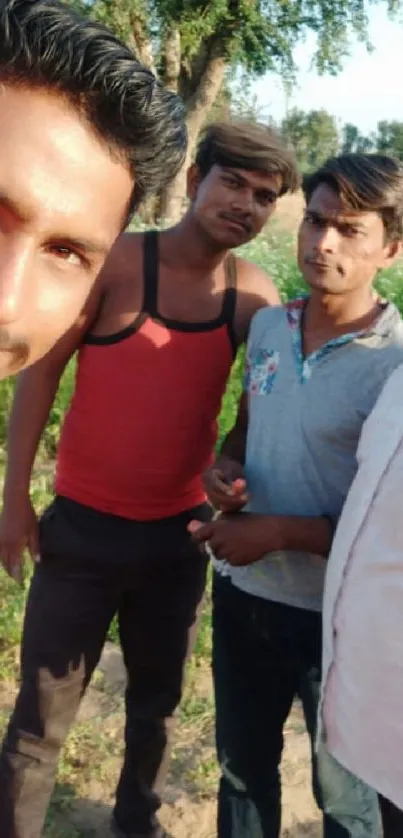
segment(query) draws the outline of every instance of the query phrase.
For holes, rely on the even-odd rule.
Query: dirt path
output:
[[[109,823],[114,790],[122,755],[124,673],[119,651],[113,644],[107,644],[100,667],[82,705],[77,723],[68,741],[61,763],[58,781],[44,838],[111,838]],[[212,838],[215,834],[215,792],[218,775],[213,746],[213,713],[211,679],[207,667],[202,666],[192,672],[180,719],[161,819],[172,838]],[[283,838],[320,838],[321,832],[318,814],[313,802],[310,787],[309,746],[299,708],[295,707],[286,729],[286,742],[282,769],[283,777]],[[13,700],[14,686],[0,690],[0,711],[3,727]]]
[[[191,688],[192,698],[185,714],[181,719],[166,794],[166,801],[160,815],[165,827],[174,838],[209,838],[215,835],[215,789],[218,776],[214,758],[211,694],[211,684],[209,672],[202,669],[193,674]],[[310,788],[309,745],[300,711],[296,706],[287,726],[285,750],[282,769],[284,788],[283,792],[284,814],[283,832],[284,838],[320,838],[321,830],[317,811],[312,799]],[[88,786],[86,798],[75,802],[68,819],[81,830],[94,830],[97,838],[110,838],[108,824],[113,791],[112,781],[106,787],[102,778],[98,778]],[[81,711],[81,721],[96,719],[102,711],[104,696],[119,693],[124,683],[124,674],[119,653],[115,647],[110,646],[106,649],[101,665],[102,689],[98,686],[92,687],[86,698]],[[108,778],[116,777],[120,761],[120,757],[108,769]],[[122,719],[119,715],[115,722],[120,728]]]

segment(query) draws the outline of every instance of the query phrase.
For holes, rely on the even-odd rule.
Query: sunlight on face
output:
[[[109,250],[122,228],[133,185],[133,179],[125,165],[112,158],[110,153],[76,111],[61,97],[43,90],[28,90],[4,85],[0,93],[0,378],[41,357],[76,320]]]

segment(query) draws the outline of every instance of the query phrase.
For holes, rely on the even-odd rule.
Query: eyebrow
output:
[[[326,215],[318,211],[311,209],[307,208],[305,211],[305,216],[309,216],[316,220],[321,221],[342,225],[344,224],[352,226],[362,230],[366,229],[364,224],[361,223],[358,219],[353,216],[332,216]]]
[[[110,244],[106,242],[93,240],[85,238],[76,238],[65,233],[55,234],[50,237],[54,240],[58,240],[63,241],[82,251],[89,253],[105,255],[110,249]],[[5,193],[0,190],[0,203],[5,209],[24,223],[29,223],[32,217],[32,212],[27,205],[20,204],[11,198]]]
[[[0,204],[13,215],[17,217],[24,222],[28,222],[32,214],[28,207],[18,203],[12,199],[5,193],[0,190]]]
[[[223,172],[229,174],[235,178],[240,184],[245,185],[245,184],[250,186],[257,192],[263,192],[270,196],[274,198],[278,198],[279,192],[271,188],[261,185],[254,185],[243,176],[236,170],[229,167],[222,167]]]
[[[104,255],[108,253],[112,245],[101,242],[98,242],[84,238],[78,239],[65,234],[58,235],[52,235],[52,240],[60,240],[61,242],[65,242],[77,249],[90,253]]]

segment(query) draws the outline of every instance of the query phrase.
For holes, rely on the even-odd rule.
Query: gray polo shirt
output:
[[[357,469],[356,452],[362,426],[372,409],[389,375],[403,360],[403,323],[394,304],[385,304],[375,325],[367,331],[345,335],[330,342],[306,358],[302,356],[301,317],[306,300],[300,299],[286,306],[260,310],[253,318],[248,345],[245,381],[249,404],[249,419],[245,470],[251,498],[246,510],[260,514],[296,516],[328,516],[337,521]],[[215,562],[216,569],[230,575],[233,583],[245,592],[296,607],[321,611],[326,561],[318,555],[290,551],[269,554],[259,561],[246,567],[234,568],[223,562]]]

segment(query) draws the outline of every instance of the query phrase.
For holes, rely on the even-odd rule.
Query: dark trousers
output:
[[[377,795],[337,764],[322,746],[317,752],[314,746],[321,674],[321,614],[290,607],[252,596],[237,589],[230,580],[215,574],[213,594],[213,667],[216,703],[216,736],[218,757],[222,773],[218,801],[218,838],[278,838],[280,831],[281,805],[280,775],[279,770],[283,746],[283,728],[296,696],[301,698],[307,728],[312,742],[313,788],[316,801],[323,814],[325,838],[378,838],[381,830]]]
[[[403,838],[403,811],[399,809],[387,799],[380,795],[379,799],[382,818],[383,834],[383,838]]]
[[[39,838],[54,783],[59,754],[75,716],[81,699],[99,659],[112,618],[118,614],[120,636],[127,673],[125,755],[116,797],[115,818],[122,831],[149,834],[156,824],[155,813],[160,804],[159,792],[166,768],[169,732],[174,712],[180,700],[184,667],[190,646],[198,607],[205,587],[206,559],[187,533],[186,525],[192,517],[208,519],[211,514],[207,506],[173,518],[151,523],[134,522],[101,514],[63,498],[57,498],[42,518],[40,532],[41,563],[35,569],[27,605],[22,644],[21,686],[0,757],[0,838]]]

